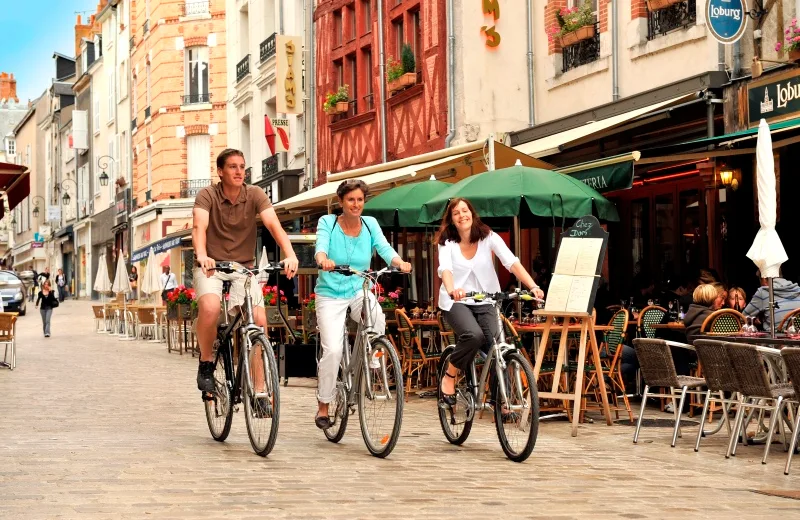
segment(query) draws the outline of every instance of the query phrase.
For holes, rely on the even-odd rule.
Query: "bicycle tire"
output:
[[[219,442],[223,442],[228,437],[231,428],[233,412],[231,393],[226,374],[224,356],[219,348],[215,354],[215,366],[214,379],[216,390],[211,400],[204,401],[204,405],[208,426],[213,439]]]
[[[264,388],[263,392],[266,396],[258,395],[262,402],[267,401],[268,407],[253,403],[257,396],[254,390],[258,386],[253,379],[254,373],[249,362],[247,363],[246,382],[242,389],[245,418],[249,440],[254,451],[257,455],[264,457],[271,452],[277,439],[280,411],[280,386],[274,352],[268,339],[262,334],[255,334],[251,338],[253,352],[260,347],[261,359],[263,364]]]
[[[531,365],[523,355],[516,351],[509,351],[504,356],[507,366],[505,374],[505,379],[510,382],[507,389],[509,402],[503,403],[503,399],[499,392],[499,381],[496,373],[493,384],[495,423],[500,444],[507,457],[514,462],[523,462],[528,458],[534,449],[538,434],[539,418],[539,404],[538,393]],[[510,434],[516,431],[521,433],[519,442],[512,442]],[[505,406],[513,407],[505,415],[503,410]],[[520,412],[514,409],[519,406]]]
[[[365,367],[362,362],[358,379],[358,403],[360,424],[363,438],[368,449],[372,455],[381,458],[385,458],[393,451],[400,434],[405,397],[402,374],[402,370],[397,353],[391,343],[384,337],[379,337],[371,340],[371,350],[380,352],[377,357],[380,361],[381,367],[376,369]],[[394,406],[395,414],[392,427],[388,433],[378,430],[378,426],[368,424],[370,418],[377,418],[376,414],[372,409],[372,405],[381,402],[389,402],[394,399]],[[370,370],[376,373],[381,373],[385,362],[386,368],[388,388],[381,389],[388,398],[384,399],[368,399],[366,393],[366,383],[365,370]],[[372,383],[374,389],[378,384],[382,387],[387,386],[383,381],[373,378]],[[390,397],[392,386],[394,387],[394,398]],[[355,355],[362,355],[361,351]]]
[[[474,397],[470,389],[473,385],[470,384],[471,374],[466,373],[460,376],[456,382],[456,392],[457,396],[456,413],[463,408],[464,414],[463,421],[459,421],[461,417],[453,413],[451,409],[437,406],[439,421],[443,432],[449,443],[456,445],[460,445],[464,443],[470,434],[474,418],[475,408],[475,402]],[[439,366],[437,381],[442,381],[454,349],[453,347],[449,347],[443,352]],[[443,395],[440,383],[437,388],[437,394],[440,404]],[[452,427],[462,425],[460,429]]]
[[[350,414],[347,399],[347,393],[343,379],[343,369],[340,365],[336,383],[337,394],[335,399],[329,405],[329,412],[332,405],[334,407],[333,420],[333,424],[330,428],[323,430],[325,435],[328,440],[334,443],[338,443],[343,437],[345,433]]]

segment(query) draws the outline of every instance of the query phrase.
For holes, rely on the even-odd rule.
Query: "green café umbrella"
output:
[[[415,183],[404,184],[389,190],[367,201],[364,207],[363,214],[375,217],[381,226],[390,227],[397,225],[401,227],[425,227],[426,225],[418,220],[422,205],[436,195],[452,185],[451,184],[435,180],[432,175],[431,180]]]
[[[593,214],[592,207],[596,208],[596,216],[601,220],[618,222],[619,218],[615,205],[582,182],[567,175],[548,170],[517,165],[511,167],[495,170],[472,176],[450,186],[423,204],[418,221],[431,223],[441,219],[449,200],[456,197],[469,199],[481,217],[521,217],[521,221],[529,221],[530,217],[576,218]]]

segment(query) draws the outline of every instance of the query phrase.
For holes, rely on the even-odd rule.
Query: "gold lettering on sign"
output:
[[[295,79],[293,69],[293,63],[295,51],[295,44],[290,40],[286,42],[285,49],[288,63],[287,72],[285,79],[285,96],[286,106],[289,108],[294,108],[296,103],[296,90]]]
[[[481,26],[481,32],[486,36],[486,46],[493,48],[498,47],[501,41],[501,37],[499,33],[496,29],[496,25],[492,25],[491,27],[487,26]],[[492,16],[494,21],[497,21],[500,17],[500,9],[499,0],[482,0],[482,6],[484,15]]]

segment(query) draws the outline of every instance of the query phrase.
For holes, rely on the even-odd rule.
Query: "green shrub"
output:
[[[402,47],[401,54],[402,64],[404,73],[411,73],[415,72],[416,66],[416,61],[413,50],[409,44],[405,43]]]

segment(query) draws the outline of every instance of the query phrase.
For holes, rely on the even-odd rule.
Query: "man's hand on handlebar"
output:
[[[320,261],[319,267],[324,271],[329,272],[333,270],[336,266],[335,262],[332,260],[328,258],[327,258],[321,262]]]
[[[197,263],[202,270],[202,271],[207,277],[211,277],[216,266],[215,260],[210,258],[207,256],[198,256],[196,259]]]
[[[297,272],[299,264],[298,259],[294,256],[288,257],[283,260],[283,265],[285,274],[288,279],[292,279]]]

